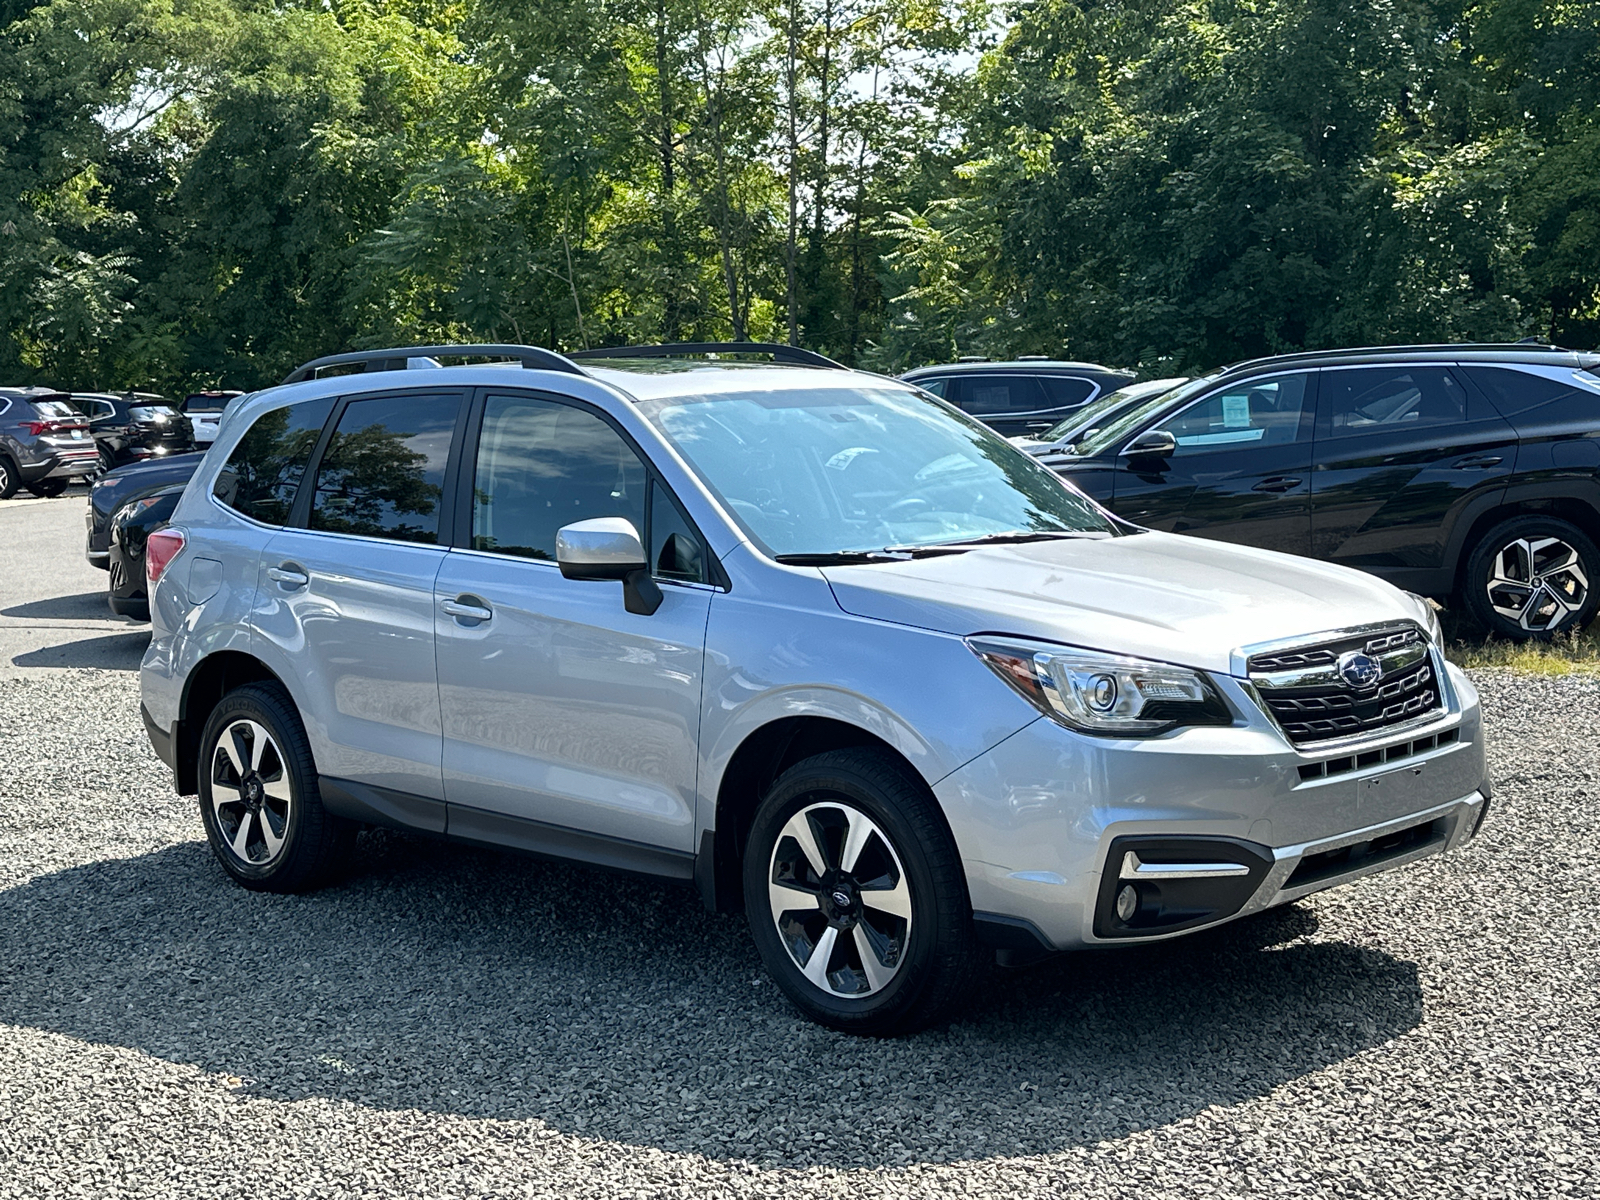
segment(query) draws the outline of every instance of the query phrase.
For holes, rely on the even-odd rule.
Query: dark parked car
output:
[[[145,544],[150,534],[166,526],[186,486],[182,483],[167,486],[149,495],[124,503],[113,514],[109,524],[109,562],[108,603],[113,613],[142,621],[149,621],[149,607],[145,566]]]
[[[191,451],[195,448],[190,421],[160,395],[127,392],[123,395],[74,393],[71,401],[89,420],[90,430],[96,442],[103,470],[109,470],[128,462]]]
[[[21,388],[0,388],[0,500],[12,498],[20,486],[41,497],[59,496],[71,481],[96,472],[99,461],[86,419],[71,405],[69,395],[42,387]]]
[[[203,453],[187,453],[150,459],[122,467],[102,475],[90,488],[88,511],[86,515],[87,534],[86,557],[91,564],[102,569],[109,569],[110,521],[115,512],[130,501],[152,494],[172,484],[186,484],[203,459]]]
[[[1417,346],[1304,353],[1241,363],[1178,388],[1092,434],[1052,466],[1086,492],[1136,524],[1299,554],[1363,569],[1416,593],[1461,604],[1491,633],[1510,638],[1540,637],[1590,621],[1600,601],[1600,437],[1600,355],[1526,344]]]
[[[1046,431],[1103,394],[1134,382],[1133,373],[1086,363],[1026,358],[1008,362],[970,361],[920,368],[905,373],[901,378],[938,395],[1005,435],[1035,434]]]

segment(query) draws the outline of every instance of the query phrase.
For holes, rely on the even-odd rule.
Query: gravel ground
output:
[[[1498,793],[1486,832],[1468,849],[1172,945],[1076,957],[1000,975],[980,1008],[947,1029],[892,1043],[855,1040],[804,1024],[763,977],[741,919],[706,915],[688,890],[390,835],[365,835],[350,879],[311,897],[259,897],[231,886],[209,858],[191,802],[175,798],[138,725],[136,677],[122,671],[62,670],[0,676],[0,1196],[919,1196],[1593,1196],[1600,1192],[1600,1018],[1595,997],[1600,904],[1579,871],[1600,839],[1600,680],[1482,674]]]

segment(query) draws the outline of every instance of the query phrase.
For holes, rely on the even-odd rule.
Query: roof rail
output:
[[[740,342],[673,343],[588,349],[571,353],[569,357],[576,360],[622,358],[647,358],[690,357],[714,354],[770,354],[775,362],[843,370],[848,368],[816,352],[789,345],[746,341]]]
[[[317,358],[299,366],[281,382],[285,385],[314,379],[323,368],[360,363],[363,371],[406,370],[410,365],[408,360],[441,357],[493,357],[519,360],[524,369],[541,369],[581,375],[586,373],[567,357],[547,349],[525,345],[505,344],[466,344],[462,345],[430,345],[348,352]]]
[[[1237,361],[1219,368],[1218,375],[1256,370],[1264,366],[1287,366],[1297,363],[1392,355],[1423,354],[1446,354],[1465,351],[1499,350],[1504,351],[1549,351],[1559,353],[1572,353],[1547,343],[1536,343],[1526,340],[1518,342],[1469,342],[1347,347],[1302,351]]]

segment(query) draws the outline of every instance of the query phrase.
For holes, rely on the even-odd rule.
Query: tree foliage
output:
[[[259,387],[308,357],[352,347],[447,339],[515,340],[568,348],[660,339],[789,339],[882,370],[973,352],[1069,354],[1161,371],[1209,367],[1238,357],[1340,343],[1528,336],[1592,346],[1600,337],[1600,4],[1570,0],[1048,0],[1006,13],[977,0],[63,0],[0,0],[0,380],[86,388]]]

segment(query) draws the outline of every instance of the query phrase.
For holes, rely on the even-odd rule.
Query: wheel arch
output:
[[[865,748],[877,751],[898,763],[926,788],[928,780],[904,752],[889,741],[862,726],[830,716],[802,715],[776,718],[746,733],[728,760],[717,784],[714,827],[703,830],[696,860],[695,881],[708,910],[728,913],[743,911],[742,865],[743,852],[757,807],[773,781],[797,762],[832,749]]]
[[[198,759],[200,735],[211,712],[229,692],[248,683],[273,682],[283,686],[282,680],[258,658],[239,650],[220,650],[199,661],[188,673],[180,700],[173,741],[174,773],[179,795],[198,794]]]
[[[1451,562],[1452,591],[1459,594],[1464,585],[1467,566],[1474,550],[1485,535],[1498,524],[1517,517],[1554,517],[1574,525],[1600,546],[1600,488],[1588,488],[1594,495],[1579,497],[1569,490],[1542,492],[1508,493],[1502,502],[1486,509],[1472,518],[1458,539],[1453,539]]]

